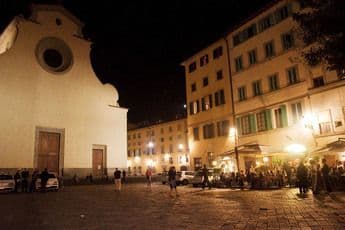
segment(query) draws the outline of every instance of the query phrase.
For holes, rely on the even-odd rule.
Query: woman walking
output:
[[[169,170],[168,175],[168,179],[170,186],[170,196],[172,196],[172,192],[174,188],[175,189],[175,193],[177,197],[178,196],[176,184],[176,170],[174,166],[172,166]]]

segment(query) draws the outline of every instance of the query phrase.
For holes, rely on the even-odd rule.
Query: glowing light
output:
[[[261,163],[258,161],[256,161],[256,166],[259,167]]]
[[[152,159],[148,159],[147,161],[146,159],[146,165],[149,166],[153,166],[154,165],[154,161]]]
[[[345,161],[345,151],[341,156],[341,161]]]
[[[303,116],[302,121],[303,123],[306,128],[312,128],[317,125],[318,121],[317,123],[317,119],[316,116],[308,113],[307,113]]]
[[[217,161],[212,161],[212,165],[215,166],[217,165]]]
[[[134,160],[136,164],[137,163],[140,162],[141,158],[139,156],[135,156]]]
[[[227,156],[222,159],[225,161],[232,159],[228,156]]]
[[[171,155],[167,153],[165,154],[164,155],[164,160],[165,162],[169,161],[170,156]]]
[[[178,147],[179,150],[182,150],[184,146],[182,145],[184,144],[179,144]]]
[[[131,160],[127,160],[127,167],[131,167],[132,165],[132,161]]]
[[[182,164],[186,164],[187,160],[186,155],[185,157],[184,155],[180,157],[180,163]]]
[[[237,132],[236,128],[230,128],[229,131],[229,136],[234,137],[237,133]]]
[[[154,146],[153,142],[151,141],[148,143],[148,147],[151,148]]]
[[[266,164],[269,160],[269,158],[267,157],[263,157],[263,160]]]
[[[288,146],[287,146],[285,150],[290,153],[297,154],[301,154],[305,152],[306,151],[306,147],[304,145],[298,144],[292,144]]]

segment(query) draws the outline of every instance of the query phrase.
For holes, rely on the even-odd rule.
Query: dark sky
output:
[[[184,114],[185,94],[184,70],[179,64],[184,60],[220,37],[227,29],[246,18],[253,12],[271,0],[177,0],[163,1],[139,0],[135,1],[89,0],[43,1],[17,0],[0,0],[1,29],[13,15],[20,13],[27,14],[30,3],[43,3],[60,2],[79,19],[85,23],[84,34],[93,40],[91,57],[95,72],[102,82],[112,83],[117,88],[120,98],[120,105],[129,109],[128,118],[130,122],[150,121],[172,119],[178,114]]]

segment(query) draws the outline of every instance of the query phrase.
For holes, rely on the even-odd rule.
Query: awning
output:
[[[267,153],[269,149],[269,147],[268,145],[252,144],[245,144],[237,147],[237,150],[239,154],[248,154],[253,153],[258,154],[263,153]],[[231,150],[225,152],[219,155],[222,156],[226,156],[230,155],[235,154],[235,149],[231,149]]]
[[[339,138],[338,140],[330,143],[323,147],[318,149],[311,152],[311,154],[320,154],[330,152],[345,152],[345,138]]]

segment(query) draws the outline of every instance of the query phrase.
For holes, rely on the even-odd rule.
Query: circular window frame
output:
[[[68,72],[71,68],[73,64],[73,55],[71,50],[67,44],[62,40],[58,38],[54,37],[47,37],[42,39],[38,42],[38,43],[36,47],[35,54],[38,62],[43,69],[50,73],[57,74],[62,74]],[[62,57],[62,62],[60,66],[56,67],[49,65],[46,61],[44,57],[44,53],[50,49],[56,50]]]

